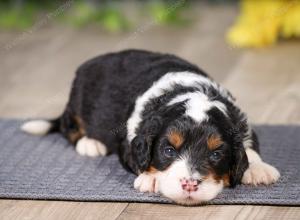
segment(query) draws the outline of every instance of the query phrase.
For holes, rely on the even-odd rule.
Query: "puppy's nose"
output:
[[[190,192],[197,191],[198,189],[198,185],[199,185],[201,181],[196,179],[190,178],[191,179],[183,178],[181,180],[180,178],[181,185],[183,190]]]

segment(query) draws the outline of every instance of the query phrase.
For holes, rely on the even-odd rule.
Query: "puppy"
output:
[[[276,182],[280,175],[276,168],[262,161],[259,155],[259,144],[255,133],[248,123],[246,115],[236,106],[235,101],[231,94],[215,82],[196,66],[175,56],[139,50],[128,50],[120,52],[102,55],[88,61],[78,68],[68,103],[62,115],[54,120],[36,120],[25,123],[21,128],[25,131],[32,134],[43,135],[53,132],[59,132],[75,145],[78,153],[85,156],[102,156],[112,153],[117,153],[123,166],[128,170],[138,175],[134,182],[134,188],[142,192],[159,192],[177,203],[187,205],[195,205],[212,199],[226,187],[232,187],[240,183],[254,185],[263,184],[267,185]]]

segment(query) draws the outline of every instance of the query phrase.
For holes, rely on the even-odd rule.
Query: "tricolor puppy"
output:
[[[110,153],[118,153],[121,162],[125,168],[138,175],[134,183],[136,189],[143,192],[158,192],[178,203],[188,205],[198,204],[213,199],[225,187],[229,186],[233,187],[239,183],[255,185],[262,184],[270,184],[276,182],[281,174],[273,167],[261,160],[258,151],[258,139],[248,123],[246,115],[237,107],[231,94],[215,82],[196,66],[184,60],[172,55],[136,50],[127,50],[122,52],[106,54],[85,62],[77,71],[68,103],[63,114],[57,119],[48,121],[40,120],[28,122],[21,126],[23,130],[33,134],[46,134],[52,132],[60,132],[72,143],[76,146],[76,150],[80,155],[91,156],[106,155]]]

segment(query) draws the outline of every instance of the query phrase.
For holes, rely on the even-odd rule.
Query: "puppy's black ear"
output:
[[[133,139],[131,143],[132,153],[133,160],[136,161],[139,171],[142,172],[146,170],[150,165],[152,158],[152,148],[155,140],[157,136],[160,132],[162,127],[162,121],[161,117],[157,116],[152,116],[154,117],[149,117],[143,121],[137,133],[137,136]]]
[[[132,156],[134,161],[135,161],[138,168],[139,172],[142,172],[146,170],[150,166],[151,158],[152,146],[151,148],[152,142],[149,138],[148,138],[145,136],[138,136],[134,138],[131,144],[132,150]]]
[[[231,160],[229,176],[230,176],[230,186],[233,187],[238,184],[240,183],[244,173],[248,167],[249,165],[247,156],[241,139],[237,135],[236,137],[232,137],[235,139],[233,145],[232,143],[231,156]]]
[[[233,106],[232,107],[229,112],[231,114],[229,117],[224,115],[222,112],[215,108],[209,111],[211,118],[210,120],[222,131],[223,137],[230,146],[230,161],[229,168],[230,186],[233,187],[241,182],[244,173],[249,165],[248,160],[243,144],[243,139],[242,134],[246,132],[247,127],[247,123],[243,116],[238,109]]]

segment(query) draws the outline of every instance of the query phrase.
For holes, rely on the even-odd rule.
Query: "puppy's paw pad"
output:
[[[134,183],[134,187],[135,189],[140,191],[141,192],[155,192],[159,191],[157,189],[156,178],[153,176],[148,174],[142,173],[135,179]]]
[[[262,162],[254,162],[249,164],[249,167],[245,172],[242,179],[242,183],[245,184],[256,185],[254,186],[261,184],[268,185],[274,183],[279,179],[280,175],[279,171],[274,167],[268,164],[261,161]]]
[[[107,153],[107,149],[105,145],[99,141],[97,140],[85,137],[83,137],[77,142],[76,146],[76,150],[78,153],[79,154],[83,156],[89,156],[93,157],[103,155],[101,156],[105,156]]]

